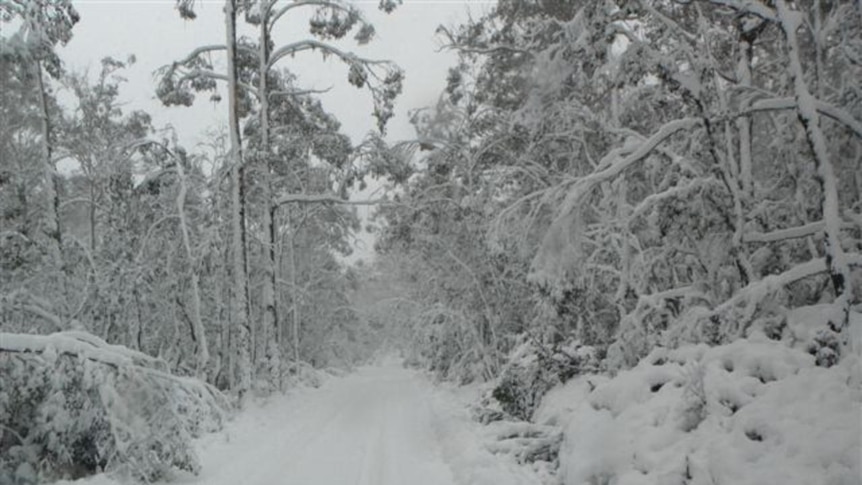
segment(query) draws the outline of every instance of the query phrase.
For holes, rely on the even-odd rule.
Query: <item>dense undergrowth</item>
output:
[[[150,482],[171,477],[174,469],[196,473],[200,466],[191,439],[220,429],[232,409],[231,402],[216,389],[196,379],[169,374],[163,362],[119,346],[112,346],[91,335],[78,332],[67,332],[45,336],[0,334],[0,483],[26,485],[66,478],[78,478],[104,471],[111,472],[130,480]]]
[[[599,365],[576,365],[573,358],[562,370],[557,359],[548,359],[545,349],[529,342],[515,349],[502,375],[474,407],[474,418],[488,425],[489,448],[534,468],[548,484],[579,485],[583,484],[728,483],[857,484],[862,465],[862,313],[853,312],[846,347],[823,342],[825,305],[814,305],[790,311],[777,331],[772,321],[761,321],[747,337],[726,344],[708,345],[704,343],[655,348],[630,369],[611,372]]]

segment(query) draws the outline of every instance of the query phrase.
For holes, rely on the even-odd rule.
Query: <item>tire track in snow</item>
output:
[[[188,482],[210,485],[532,485],[538,483],[524,470],[519,470],[484,449],[463,408],[434,388],[421,375],[394,366],[363,369],[352,375],[330,381],[323,387],[275,399],[261,409],[253,409],[232,424],[229,442],[218,442],[203,451],[204,473]]]

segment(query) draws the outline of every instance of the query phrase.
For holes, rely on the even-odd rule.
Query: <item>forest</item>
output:
[[[246,482],[218,481],[199,443],[257,412],[263,403],[321,395],[375,405],[389,390],[370,368],[397,357],[398,378],[429,395],[470,392],[451,412],[469,414],[470,437],[434,406],[442,459],[453,475],[434,483],[862,485],[862,0],[499,0],[470,8],[470,16],[430,32],[455,59],[433,104],[411,110],[412,138],[398,140],[386,133],[411,74],[393,62],[363,56],[365,46],[378,41],[367,11],[377,8],[396,21],[412,0],[219,0],[221,42],[174,53],[152,77],[151,92],[166,109],[211,102],[226,121],[195,146],[184,145],[173,126],[156,124],[152,113],[127,108],[123,77],[137,59],[104,57],[89,72],[69,68],[61,55],[81,18],[74,0],[0,0],[0,484],[33,484],[82,479],[81,484],[167,483],[198,475],[202,483],[283,483],[260,477]],[[367,136],[355,143],[321,100],[326,90],[306,84],[291,65],[302,54],[339,66],[341,77],[331,80],[366,94]],[[395,473],[380,451],[380,474],[364,460],[361,479],[285,483],[414,483],[406,454]],[[170,11],[174,22],[194,23],[203,2],[177,0],[148,7]],[[357,262],[347,260],[362,232],[374,234],[373,255]],[[275,33],[294,17],[304,25],[286,44],[275,42]],[[494,459],[509,467],[493,477],[476,471]],[[336,420],[316,423],[319,436],[343,427]]]

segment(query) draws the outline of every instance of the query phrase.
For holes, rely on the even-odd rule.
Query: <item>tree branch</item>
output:
[[[228,76],[211,70],[201,69],[195,69],[186,72],[179,79],[179,83],[197,77],[204,77],[228,82]],[[237,81],[237,86],[242,88],[259,98],[259,93],[256,88],[248,84]]]
[[[756,16],[768,21],[777,22],[778,20],[777,16],[774,10],[765,5],[758,0],[706,0],[710,3],[716,5],[729,7],[741,13],[748,13]]]
[[[271,68],[282,58],[302,51],[319,49],[327,54],[335,55],[345,61],[352,62],[359,62],[365,64],[388,64],[390,61],[373,60],[358,57],[351,53],[343,51],[329,44],[311,39],[307,39],[285,45],[273,52],[266,68]]]
[[[801,226],[776,230],[768,233],[757,232],[749,233],[743,235],[743,241],[748,242],[765,243],[805,237],[821,232],[825,229],[825,222],[821,220]],[[852,224],[842,224],[842,229],[852,229],[856,226]]]
[[[734,118],[744,117],[757,112],[796,109],[799,105],[794,97],[783,97],[781,98],[772,98],[757,101],[747,108],[731,115]],[[856,119],[848,112],[840,108],[819,100],[815,100],[815,105],[818,112],[844,125],[852,131],[859,137],[862,138],[862,122]]]
[[[343,199],[331,194],[289,194],[278,199],[274,205],[277,207],[292,203],[299,203],[303,204],[314,203],[332,203],[337,204],[358,206],[382,204],[390,201],[385,199],[358,200],[358,201]]]

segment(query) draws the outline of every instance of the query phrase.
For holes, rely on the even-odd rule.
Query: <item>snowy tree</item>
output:
[[[8,148],[36,143],[40,151],[38,159],[41,174],[39,196],[27,198],[22,191],[18,198],[24,208],[38,208],[39,224],[27,228],[28,234],[8,234],[18,242],[8,241],[14,245],[23,244],[44,254],[45,274],[51,273],[51,277],[28,287],[21,285],[10,294],[4,291],[4,299],[18,302],[32,314],[38,315],[56,327],[66,329],[72,325],[68,315],[62,314],[50,300],[61,300],[65,297],[60,283],[63,279],[63,243],[59,217],[60,195],[56,166],[57,158],[54,122],[57,112],[50,80],[59,78],[62,72],[62,64],[54,49],[72,39],[72,29],[79,19],[78,14],[69,1],[48,1],[28,2],[10,0],[0,2],[0,25],[13,29],[11,35],[0,38],[0,56],[5,74],[12,76],[10,87],[14,88],[16,80],[21,82],[18,87],[23,89],[20,100],[27,104],[18,107],[8,106],[7,110],[17,110],[39,121],[37,126],[9,125],[11,138],[7,138]],[[25,153],[15,153],[15,163],[25,163]],[[31,191],[19,184],[18,190]]]
[[[1,441],[0,478],[5,483],[37,483],[65,478],[77,479],[104,470],[120,473],[132,480],[150,482],[169,476],[171,469],[181,469],[197,473],[200,466],[190,438],[221,428],[231,405],[215,389],[199,381],[174,376],[167,372],[164,361],[118,346],[113,346],[85,332],[61,332],[47,336],[0,333],[0,378],[4,391],[0,396],[0,418],[4,427]]]
[[[9,0],[0,3],[0,20],[5,24],[18,21],[19,28],[10,39],[3,39],[3,48],[2,53],[4,60],[24,63],[32,69],[41,115],[41,140],[46,204],[44,230],[51,241],[49,254],[58,268],[61,264],[62,243],[60,223],[58,218],[59,196],[57,192],[57,186],[52,123],[50,111],[50,88],[44,76],[45,72],[54,79],[59,77],[62,71],[61,62],[54,49],[61,44],[65,44],[71,39],[72,29],[80,17],[69,0],[28,2]]]
[[[211,91],[217,100],[216,81],[234,79],[234,87],[228,86],[232,117],[234,151],[245,150],[236,170],[243,171],[235,176],[233,232],[241,235],[232,245],[233,251],[243,256],[234,260],[235,293],[246,302],[236,304],[246,309],[242,318],[237,317],[243,336],[237,350],[250,353],[248,359],[240,357],[239,369],[255,367],[263,360],[265,372],[272,377],[280,366],[280,318],[278,310],[280,297],[278,250],[279,217],[278,207],[290,204],[290,199],[276,194],[276,187],[289,190],[302,189],[306,183],[282,183],[280,177],[301,177],[309,160],[306,153],[321,157],[343,175],[335,186],[325,184],[318,190],[344,198],[344,190],[358,175],[345,164],[349,145],[337,131],[337,124],[319,115],[320,106],[310,101],[312,92],[294,88],[295,80],[288,72],[275,69],[283,60],[303,51],[319,51],[325,58],[334,57],[348,66],[348,82],[360,88],[368,88],[374,100],[374,114],[381,129],[392,115],[392,102],[401,90],[402,73],[392,63],[365,59],[340,49],[327,41],[340,39],[355,29],[355,39],[361,44],[368,42],[375,32],[356,7],[343,2],[295,2],[283,5],[279,2],[262,1],[255,3],[235,5],[233,31],[226,44],[199,47],[182,60],[164,68],[157,92],[164,103],[186,105],[193,101],[195,91]],[[279,20],[301,6],[314,12],[310,20],[312,38],[278,46],[272,46],[272,32]],[[249,245],[247,231],[262,228],[263,235],[253,239],[261,242],[260,265],[265,275],[259,303],[248,291],[252,249]],[[241,14],[260,31],[255,42],[235,36],[237,14]],[[227,50],[229,75],[217,74],[210,59],[211,53]],[[304,143],[299,134],[310,131],[301,123],[316,123],[315,118],[324,123],[311,133],[311,144]],[[294,324],[294,347],[298,347],[299,305],[294,303],[291,311]],[[294,167],[278,168],[277,163],[283,153],[295,158]],[[193,2],[179,2],[180,14],[193,18]],[[256,303],[261,307],[261,325],[253,324],[257,310]],[[385,2],[379,6],[389,12],[394,6],[394,2]],[[245,124],[244,134],[240,128],[240,119],[254,114]],[[291,284],[292,300],[297,301],[296,284]],[[259,352],[257,343],[265,346]]]
[[[767,328],[796,306],[833,300],[832,332],[841,332],[850,307],[858,300],[858,148],[858,65],[852,45],[858,41],[858,10],[848,3],[814,2],[770,6],[741,2],[547,2],[501,1],[487,14],[461,27],[439,29],[450,46],[460,52],[460,64],[451,71],[445,97],[453,106],[420,123],[426,137],[421,147],[436,148],[429,134],[460,133],[446,154],[426,157],[427,168],[405,195],[406,209],[389,208],[382,255],[397,245],[416,248],[429,227],[435,238],[418,256],[429,266],[414,274],[428,285],[421,294],[445,291],[450,282],[427,268],[445,267],[449,254],[430,250],[449,238],[452,221],[437,225],[420,201],[452,204],[443,212],[447,217],[475,204],[479,211],[469,225],[488,231],[469,239],[494,255],[530,268],[512,278],[525,286],[520,295],[534,307],[528,325],[504,327],[503,333],[529,331],[597,346],[600,358],[610,351],[609,366],[630,366],[657,345],[679,345],[689,340],[719,345]],[[496,298],[490,297],[493,316],[500,318]]]

